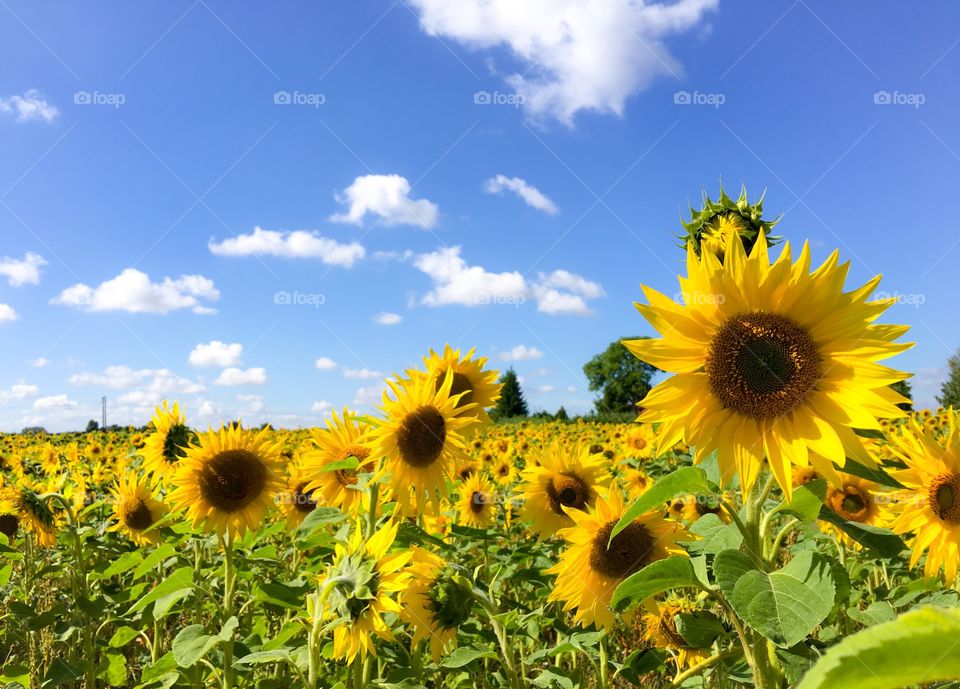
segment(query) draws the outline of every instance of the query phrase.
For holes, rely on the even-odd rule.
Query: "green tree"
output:
[[[569,421],[569,416],[564,406],[561,406],[555,414],[554,419],[560,421]]]
[[[503,374],[499,382],[503,385],[500,396],[493,413],[494,418],[499,419],[528,416],[528,408],[525,400],[515,371],[511,368]]]
[[[95,432],[99,430],[99,423],[94,420],[89,420],[85,430],[86,434],[87,433]]]
[[[945,407],[949,407],[960,408],[960,349],[956,354],[950,357],[947,362],[948,372],[948,377],[941,387],[941,393],[937,398],[938,403]]]
[[[908,380],[902,380],[889,386],[896,392],[908,398],[908,399],[913,400],[912,387]],[[908,412],[913,410],[913,404],[912,403],[903,403],[896,405],[901,409]]]
[[[600,396],[595,400],[595,406],[598,413],[607,413],[636,412],[638,403],[651,388],[651,379],[658,369],[638,359],[618,340],[612,343],[601,353],[595,356],[583,366],[591,391],[600,392]]]

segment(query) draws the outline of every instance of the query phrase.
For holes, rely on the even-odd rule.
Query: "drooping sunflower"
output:
[[[399,595],[402,609],[401,619],[414,628],[412,641],[414,648],[423,638],[429,638],[431,653],[435,662],[439,662],[442,654],[456,648],[458,628],[470,618],[474,607],[474,599],[469,580],[457,572],[440,557],[420,548],[414,547],[410,566],[408,570],[412,577],[409,586]]]
[[[671,555],[684,555],[685,551],[677,543],[690,539],[690,534],[677,522],[663,518],[660,511],[652,511],[639,517],[610,541],[611,531],[625,511],[623,497],[616,485],[611,485],[607,495],[598,498],[595,506],[587,511],[568,510],[576,525],[558,531],[558,535],[568,541],[557,565],[545,571],[558,576],[548,600],[564,602],[563,611],[576,609],[575,621],[583,626],[611,629],[616,619],[608,607],[614,590],[621,581],[651,563]]]
[[[489,480],[483,474],[475,473],[464,482],[459,485],[460,498],[458,504],[459,522],[477,528],[488,528],[496,522],[497,514],[497,507],[494,490]]]
[[[382,409],[386,418],[375,421],[378,427],[371,433],[370,444],[374,449],[370,461],[383,460],[376,478],[388,474],[394,494],[408,493],[412,488],[417,506],[422,505],[424,493],[435,500],[437,494],[447,496],[446,482],[456,462],[466,458],[464,431],[477,421],[470,413],[473,405],[458,405],[460,395],[450,396],[454,373],[448,370],[441,385],[438,389],[433,378],[413,370],[411,378],[399,382],[387,381],[395,397],[384,392]]]
[[[42,500],[36,492],[26,486],[22,486],[17,490],[14,500],[16,507],[16,513],[19,519],[19,525],[32,534],[38,544],[43,547],[48,548],[55,546],[58,526],[58,517],[51,509],[47,501]]]
[[[453,379],[449,395],[453,396],[463,393],[456,406],[461,407],[472,403],[477,405],[466,412],[483,422],[489,421],[487,409],[493,406],[499,398],[502,385],[497,382],[499,372],[495,370],[483,370],[487,360],[485,356],[474,359],[475,349],[470,350],[462,357],[460,349],[454,350],[447,344],[441,355],[431,350],[424,360],[428,374],[432,377],[438,390],[443,384],[448,371],[452,371]]]
[[[157,476],[165,479],[171,478],[186,455],[189,447],[197,436],[186,424],[185,418],[176,401],[171,409],[165,400],[162,407],[158,405],[151,422],[154,429],[144,442],[142,453],[145,469]]]
[[[521,517],[531,522],[535,531],[544,538],[554,535],[559,529],[570,526],[574,523],[565,508],[582,511],[593,505],[603,487],[602,481],[606,470],[606,463],[602,455],[591,453],[586,444],[578,443],[566,446],[555,440],[537,455],[538,465],[527,466],[522,473],[523,482],[519,489],[523,502]]]
[[[175,509],[185,509],[195,528],[202,523],[205,529],[222,534],[243,534],[247,528],[256,529],[273,502],[273,496],[282,486],[280,455],[282,442],[271,437],[272,432],[268,427],[255,432],[232,425],[200,434],[199,443],[189,448],[172,481],[176,486],[169,498]]]
[[[848,264],[839,265],[837,251],[810,274],[810,249],[806,243],[795,263],[788,243],[775,263],[770,264],[766,240],[761,233],[748,258],[738,234],[730,237],[723,265],[711,251],[698,255],[688,246],[687,261],[688,276],[680,280],[684,303],[679,304],[651,288],[643,288],[650,305],[635,305],[663,337],[623,341],[635,356],[674,375],[653,388],[640,404],[644,409],[639,421],[660,421],[658,452],[682,439],[695,447],[695,462],[716,450],[724,480],[738,472],[743,490],[749,490],[759,472],[764,456],[786,496],[792,495],[790,464],[813,465],[820,474],[835,481],[834,462],[842,466],[848,457],[865,464],[875,463],[852,428],[879,429],[878,417],[897,418],[906,415],[896,405],[906,400],[888,386],[908,375],[876,363],[913,345],[895,341],[908,327],[873,324],[895,299],[867,300],[880,281],[879,275],[854,292],[842,291]]]
[[[678,670],[693,666],[706,659],[710,654],[704,650],[690,646],[677,629],[676,616],[682,613],[689,612],[694,608],[690,605],[678,602],[669,602],[661,604],[652,603],[647,606],[647,611],[641,618],[643,629],[644,638],[655,647],[666,650],[673,654]]]
[[[341,416],[333,411],[325,429],[315,428],[311,430],[311,440],[314,447],[303,454],[302,461],[303,475],[309,479],[306,489],[316,492],[318,501],[325,505],[337,507],[349,514],[363,508],[368,499],[366,491],[357,490],[358,474],[374,471],[375,463],[371,457],[372,451],[367,442],[372,427],[345,407]],[[357,459],[357,468],[330,469],[331,465],[351,458]]]
[[[145,477],[140,477],[132,471],[118,479],[112,491],[114,517],[115,523],[108,530],[122,533],[138,546],[158,543],[161,538],[160,529],[152,528],[169,510],[168,506],[156,498],[156,492]]]
[[[411,575],[403,570],[412,554],[408,551],[387,555],[396,535],[399,523],[391,522],[384,526],[369,539],[364,539],[362,526],[358,523],[348,544],[337,544],[334,562],[320,581],[321,589],[326,590],[327,615],[340,621],[334,629],[334,658],[354,662],[358,655],[361,662],[369,655],[377,655],[371,634],[390,641],[394,638],[382,615],[386,613],[400,614],[402,610],[394,597],[407,587]]]
[[[910,567],[915,567],[926,550],[924,573],[926,577],[935,577],[943,569],[945,579],[948,584],[955,581],[960,565],[960,430],[960,412],[951,412],[948,421],[948,433],[940,435],[926,429],[915,419],[911,419],[901,430],[890,437],[893,453],[907,465],[906,469],[891,472],[891,476],[904,486],[904,490],[892,493],[898,513],[891,525],[892,530],[899,534],[914,533]]]

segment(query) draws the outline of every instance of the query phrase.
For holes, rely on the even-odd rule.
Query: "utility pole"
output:
[[[107,427],[107,397],[103,395],[102,400],[102,420],[101,429],[105,431]]]

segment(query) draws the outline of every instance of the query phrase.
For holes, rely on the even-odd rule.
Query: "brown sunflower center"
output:
[[[449,396],[453,397],[461,393],[465,393],[460,398],[456,404],[456,408],[460,408],[473,402],[473,384],[467,376],[458,372],[454,372],[452,378],[451,387]],[[439,390],[443,385],[446,373],[446,371],[438,375],[436,382],[436,389]]]
[[[4,534],[8,539],[12,541],[18,532],[19,524],[19,520],[17,516],[13,514],[4,514],[0,516],[0,533]]]
[[[552,511],[559,515],[567,516],[562,507],[568,507],[584,511],[591,497],[589,485],[580,477],[573,472],[565,472],[551,477],[546,487],[546,492]]]
[[[848,485],[840,489],[832,490],[829,501],[832,508],[848,521],[865,522],[869,517],[871,502],[871,498],[868,493],[856,486]]]
[[[335,477],[339,484],[344,487],[354,485],[358,482],[357,474],[358,470],[362,470],[365,465],[365,461],[371,453],[370,449],[366,447],[358,445],[352,445],[341,450],[337,456],[338,461],[353,457],[358,460],[358,469],[340,469],[335,471]]]
[[[611,521],[601,528],[593,538],[589,563],[593,570],[612,579],[622,579],[638,571],[647,564],[654,548],[655,541],[644,525],[634,521],[614,537],[608,549],[607,545],[616,521]]]
[[[141,499],[136,499],[135,503],[128,504],[123,512],[123,523],[128,528],[137,531],[142,531],[148,528],[154,523],[154,519],[147,504]]]
[[[470,500],[470,511],[478,515],[483,513],[491,501],[491,496],[486,491],[473,491]]]
[[[446,438],[446,423],[443,415],[435,408],[431,406],[422,406],[406,416],[400,426],[397,443],[402,461],[415,468],[425,468],[430,466],[438,460],[442,453]]]
[[[257,499],[262,493],[267,483],[268,477],[268,468],[258,455],[245,449],[234,449],[220,452],[204,464],[199,477],[199,489],[202,497],[216,509],[227,512],[233,512],[241,510]]]
[[[820,356],[817,348],[806,329],[784,315],[756,312],[733,316],[718,329],[710,346],[705,366],[712,393],[728,408],[744,416],[756,419],[772,419],[787,413],[804,402],[808,394],[820,378]]]
[[[294,506],[297,511],[307,514],[313,511],[317,507],[317,502],[313,497],[314,490],[305,490],[307,483],[302,481],[296,488],[294,492]]]
[[[929,489],[929,503],[935,515],[944,522],[955,524],[960,523],[960,475],[948,473],[937,476],[931,483]]]

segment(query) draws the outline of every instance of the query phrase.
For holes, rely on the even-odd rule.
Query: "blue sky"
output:
[[[882,291],[902,297],[885,320],[911,324],[916,347],[895,362],[914,373],[917,401],[932,404],[949,354],[960,345],[955,295],[960,247],[952,204],[960,175],[959,6],[950,2],[925,3],[922,12],[899,2],[740,2],[687,0],[665,6],[619,1],[598,8],[585,0],[317,3],[145,2],[72,4],[2,0],[0,9],[0,133],[0,330],[5,360],[0,372],[0,430],[40,423],[51,429],[81,428],[108,395],[112,422],[145,422],[157,400],[179,398],[196,426],[236,417],[285,425],[316,424],[331,405],[371,409],[383,375],[415,365],[430,346],[475,347],[498,367],[515,366],[533,409],[586,411],[593,401],[582,374],[583,363],[617,337],[652,333],[632,307],[642,282],[673,295],[682,258],[673,238],[687,199],[745,182],[752,196],[765,189],[769,214],[786,213],[777,229],[794,243],[809,239],[819,260],[836,247],[851,261],[850,285],[883,272]]]

